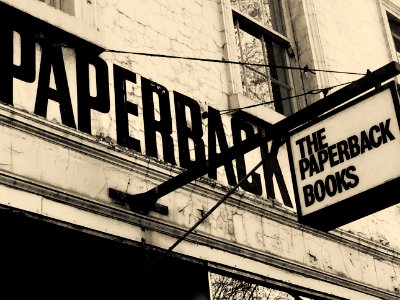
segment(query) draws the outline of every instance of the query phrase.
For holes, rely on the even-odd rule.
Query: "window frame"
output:
[[[384,30],[386,31],[389,47],[392,54],[392,58],[400,63],[400,27],[399,28],[399,34],[394,34],[393,29],[393,23],[395,22],[400,26],[400,5],[396,4],[391,0],[382,0],[381,12],[384,23]],[[400,76],[397,76],[397,77],[400,82]]]
[[[268,289],[289,294],[293,298],[301,300],[318,300],[316,299],[342,300],[342,298],[333,294],[326,294],[323,292],[292,284],[279,281],[271,277],[265,277],[254,274],[250,274],[245,271],[234,269],[218,264],[212,262],[208,264],[208,274],[209,292],[210,300],[219,300],[214,298],[213,297],[212,284],[213,276],[221,276],[240,281],[257,286]]]
[[[51,7],[67,14],[76,18],[80,19],[86,23],[91,26],[98,27],[97,14],[97,1],[93,0],[89,1],[85,0],[35,0],[45,4]]]
[[[400,64],[400,19],[393,15],[387,12],[389,25],[391,35],[393,42],[395,52],[396,50],[397,56],[397,60]]]
[[[105,49],[109,41],[101,27],[101,24],[93,23],[79,16],[73,16],[58,9],[56,9],[41,1],[37,0],[0,0],[3,4],[23,12],[43,22],[67,32],[72,36],[74,36],[86,41],[100,48]],[[94,4],[93,11],[93,16],[97,22],[97,0],[91,0],[91,4]],[[78,3],[76,0],[73,2]],[[81,9],[77,6],[78,9]]]
[[[70,15],[75,16],[76,8],[76,1],[74,0],[64,1],[66,0],[38,0],[54,8],[64,12]]]
[[[271,54],[275,60],[278,56],[282,56],[282,63],[277,63],[271,62],[270,64],[289,66],[287,54],[287,49],[291,47],[290,40],[284,35],[271,27],[252,17],[235,6],[229,0],[229,3],[233,21],[233,29],[240,36],[238,27],[239,28],[248,34],[261,41],[263,49],[264,61],[267,64],[266,56],[271,53],[267,51],[267,42],[272,46],[274,44],[279,47],[281,52],[280,55]],[[278,68],[266,68],[266,73],[261,75],[268,80],[270,86],[274,85],[275,86],[272,90],[278,91],[281,95],[278,97],[272,96],[273,99],[278,100],[284,98],[290,97],[294,88],[293,86],[291,74],[286,70]],[[270,109],[287,116],[294,113],[295,109],[292,104],[292,101],[279,101],[277,106],[274,102],[274,108],[270,108]],[[250,69],[252,68],[241,64],[240,76],[244,78],[244,82],[240,81],[243,94],[248,97],[254,102],[255,100],[250,97],[248,91],[246,75],[246,68]],[[285,31],[284,20],[280,21],[276,21],[276,28],[281,32]],[[272,8],[275,12],[279,9],[281,18],[285,17],[281,7],[277,8],[275,4]],[[236,49],[236,56],[243,63],[242,51]],[[240,38],[234,37],[235,43],[239,43],[238,48],[240,48]],[[270,76],[271,72],[273,72],[275,76]]]

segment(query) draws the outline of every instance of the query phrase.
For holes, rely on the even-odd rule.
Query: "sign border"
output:
[[[295,198],[297,214],[299,223],[310,226],[323,231],[329,231],[383,209],[400,202],[400,197],[396,195],[395,191],[400,185],[400,177],[386,182],[378,186],[369,189],[358,194],[323,208],[319,210],[303,216],[299,198],[299,194],[295,171],[291,145],[290,144],[290,137],[294,134],[299,132],[357,104],[387,89],[391,90],[392,99],[399,129],[400,129],[400,105],[396,82],[393,80],[381,86],[378,86],[373,90],[353,100],[348,101],[342,105],[302,125],[287,133],[285,137],[288,151],[289,162]],[[342,215],[343,210],[351,210],[352,214]],[[379,197],[379,201],[375,201],[376,197]]]

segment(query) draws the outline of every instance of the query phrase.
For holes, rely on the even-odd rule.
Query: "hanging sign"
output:
[[[399,101],[395,83],[391,82],[338,108],[295,130],[289,134],[288,145],[292,175],[295,191],[299,222],[306,224],[321,230],[327,231],[358,219],[400,202],[400,156]]]

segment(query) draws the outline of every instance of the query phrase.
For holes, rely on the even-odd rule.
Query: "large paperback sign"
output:
[[[271,125],[246,115],[223,116],[219,110],[205,103],[136,73],[129,62],[124,62],[124,67],[117,64],[119,60],[111,58],[102,53],[103,49],[49,24],[21,12],[0,2],[0,104],[14,107],[35,115],[64,125],[71,130],[76,130],[106,141],[113,147],[159,160],[167,164],[190,170],[206,165],[206,161],[217,161],[220,154],[226,152],[232,146],[239,147],[244,140],[253,140],[257,135],[272,129]],[[233,186],[241,182],[240,188],[254,195],[268,197],[281,200],[285,206],[292,208],[291,186],[286,186],[286,181],[291,181],[284,171],[287,163],[285,150],[275,143],[260,145],[249,153],[237,155],[234,161],[226,161],[221,168],[211,164],[206,175],[211,179]],[[263,166],[244,180],[251,167],[263,157]]]
[[[400,154],[399,101],[395,83],[391,83],[354,100],[291,132],[288,142],[288,146],[299,220],[302,223],[327,231],[353,221],[399,202],[400,180]]]

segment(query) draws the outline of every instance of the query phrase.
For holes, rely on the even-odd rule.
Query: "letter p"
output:
[[[308,159],[306,158],[304,158],[299,161],[299,167],[302,181],[303,180],[305,179],[305,173],[309,168],[310,164]]]
[[[29,27],[13,28],[11,23],[7,25],[5,20],[0,26],[0,101],[13,106],[13,79],[15,78],[30,83],[35,81],[35,38],[33,32],[29,31]],[[14,55],[15,53],[17,58],[18,50],[19,52],[20,61],[16,64],[14,62]],[[20,38],[18,43],[17,39],[14,40],[14,32],[18,33]],[[15,49],[17,44],[19,43],[18,49]]]

